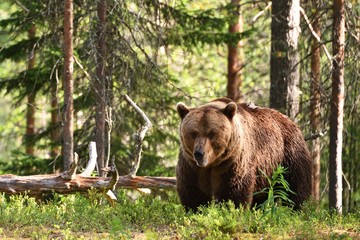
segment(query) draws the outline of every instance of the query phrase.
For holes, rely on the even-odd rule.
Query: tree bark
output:
[[[4,175],[0,176],[0,191],[10,195],[19,194],[26,194],[30,196],[40,197],[42,194],[55,192],[61,194],[69,194],[77,192],[86,192],[92,189],[103,190],[108,189],[112,179],[111,177],[106,178],[98,177],[83,177],[78,175],[72,180],[62,178],[60,174],[50,174],[48,175],[18,176],[12,175]],[[116,185],[117,188],[132,188],[134,189],[139,188],[162,189],[175,189],[176,185],[176,181],[175,177],[144,177],[138,176],[134,177],[128,176],[120,176]]]
[[[345,23],[344,4],[344,0],[334,0],[333,5],[333,56],[332,89],[330,123],[329,166],[329,203],[330,209],[334,209],[338,214],[342,214],[342,144],[343,138],[342,134],[343,130],[343,119],[344,97],[344,61],[345,39]]]
[[[227,97],[239,103],[241,99],[241,89],[240,91],[242,81],[241,76],[242,72],[241,71],[242,60],[240,56],[242,41],[239,41],[237,44],[231,43],[228,44],[228,71],[227,80],[228,78],[227,85]],[[233,12],[233,16],[232,21],[229,28],[229,33],[234,34],[239,33],[243,31],[243,20],[240,14],[240,0],[231,0],[231,3],[234,9]]]
[[[26,124],[26,131],[25,135],[26,141],[25,140],[26,148],[26,153],[30,155],[34,155],[34,145],[33,140],[35,133],[35,96],[36,94],[34,90],[33,90],[28,94],[27,99],[27,103]],[[27,69],[30,70],[34,68],[35,64],[35,53],[33,49],[29,49],[30,53],[29,56],[28,65]],[[36,32],[36,26],[33,24],[28,31],[28,38],[32,40],[35,36]]]
[[[73,54],[73,0],[65,0],[64,9],[64,32],[63,36],[64,38],[64,80],[63,84],[64,88],[64,102],[63,125],[63,137],[62,139],[63,143],[62,152],[64,160],[64,170],[68,170],[73,161],[74,148],[73,135],[73,110],[73,77],[72,79],[73,71],[73,61],[74,63]]]
[[[60,128],[60,124],[59,105],[57,96],[58,88],[58,84],[56,79],[51,79],[50,93],[51,95],[51,124],[50,122],[51,130],[51,134],[50,138],[52,142],[53,145],[50,152],[50,157],[54,158],[58,157],[60,155],[59,146],[59,142],[61,137]]]
[[[300,31],[300,7],[299,0],[278,0],[272,2],[271,44],[270,75],[271,80],[270,93],[270,107],[277,109],[281,112],[288,115],[294,121],[299,110],[299,64],[298,43],[298,39]]]
[[[310,117],[311,127],[313,134],[320,133],[320,100],[321,94],[320,90],[321,86],[320,80],[321,58],[320,44],[319,44],[317,39],[313,35],[311,46],[311,81],[310,86],[311,90],[310,109],[311,112]],[[317,203],[320,199],[320,165],[321,150],[320,139],[316,137],[312,142],[311,150],[313,162],[312,179],[312,194]],[[314,18],[312,25],[314,31],[320,38],[321,32],[319,17],[320,19],[319,10],[320,4],[319,0],[312,0],[312,9],[315,9]]]
[[[106,18],[107,4],[106,0],[99,0],[97,4],[98,23],[97,28],[97,38],[96,77],[94,82],[96,105],[96,113],[95,122],[96,120],[95,138],[97,149],[98,156],[97,160],[99,168],[100,176],[106,175],[102,169],[107,166],[105,166],[105,157],[106,121],[106,106],[107,100],[106,91],[107,87],[105,70],[106,62]]]

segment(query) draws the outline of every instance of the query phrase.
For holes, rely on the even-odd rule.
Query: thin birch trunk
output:
[[[320,81],[321,59],[321,47],[317,40],[313,35],[312,39],[311,48],[312,55],[311,56],[311,95],[310,104],[311,112],[310,119],[312,131],[315,134],[320,132],[320,109],[321,85]],[[320,138],[315,138],[312,142],[311,150],[313,162],[312,179],[312,194],[317,203],[320,199],[320,169],[321,161],[320,163],[321,151]],[[320,5],[319,0],[312,0],[312,8],[315,9],[314,17],[314,21],[312,25],[314,31],[320,38],[321,32],[319,17],[320,19],[319,10]]]
[[[345,25],[344,0],[334,0],[333,5],[333,54],[334,56],[333,61],[332,84],[331,111],[330,121],[329,168],[329,204],[330,208],[335,210],[338,214],[342,214],[342,153],[343,131],[343,119],[344,97],[344,70],[345,36]]]

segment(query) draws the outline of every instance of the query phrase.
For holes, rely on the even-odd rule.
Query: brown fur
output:
[[[311,182],[311,166],[310,155],[301,132],[291,120],[277,111],[271,109],[258,107],[253,105],[237,104],[226,98],[220,98],[202,106],[190,109],[183,104],[179,103],[177,109],[182,121],[180,127],[180,136],[181,144],[178,163],[176,168],[177,184],[177,190],[182,204],[188,209],[196,210],[198,206],[206,204],[213,199],[220,201],[232,200],[236,206],[260,204],[265,200],[263,195],[252,195],[268,186],[266,180],[259,172],[259,168],[270,177],[274,169],[280,164],[287,168],[288,172],[285,176],[295,194],[290,196],[297,209],[310,196]]]

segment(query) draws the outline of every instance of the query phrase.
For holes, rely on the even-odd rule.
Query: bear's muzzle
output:
[[[207,161],[204,157],[205,154],[204,153],[202,150],[195,150],[194,155],[193,153],[195,161],[198,167],[205,167],[207,163]]]
[[[204,152],[200,150],[196,150],[194,153],[194,157],[196,161],[202,161],[204,157]]]

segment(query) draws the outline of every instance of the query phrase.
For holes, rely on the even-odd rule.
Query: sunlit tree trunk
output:
[[[241,98],[241,91],[240,89],[242,80],[241,79],[241,69],[242,61],[241,57],[243,56],[242,51],[242,41],[239,41],[237,44],[233,43],[228,43],[228,72],[227,79],[228,77],[227,86],[227,97],[232,99],[235,101],[239,102]],[[232,14],[233,14],[232,20],[230,23],[229,32],[233,34],[239,33],[243,31],[243,20],[240,14],[240,0],[231,0],[231,5],[232,3],[234,9]]]
[[[26,146],[26,153],[30,155],[34,155],[34,145],[33,140],[35,133],[35,96],[36,94],[34,90],[33,90],[28,94],[27,99],[27,103],[26,124],[26,132],[25,136],[26,142],[25,140]],[[33,49],[29,49],[30,55],[29,53],[28,65],[27,69],[30,70],[34,68],[35,64],[35,52]],[[36,26],[32,25],[28,31],[28,37],[30,40],[34,38],[36,33]]]
[[[333,5],[333,56],[332,86],[331,107],[330,125],[329,166],[329,202],[330,208],[336,210],[337,214],[342,214],[342,144],[343,138],[342,134],[343,130],[343,119],[344,97],[344,60],[345,38],[345,23],[344,0],[334,0]]]
[[[64,102],[63,125],[63,141],[62,152],[64,160],[64,170],[69,170],[70,166],[73,161],[74,148],[73,133],[73,118],[74,120],[73,111],[73,77],[72,79],[73,71],[73,61],[74,63],[73,54],[73,0],[65,0],[64,11],[64,31],[63,35],[64,39],[64,80],[63,84],[64,92]]]
[[[97,38],[96,73],[96,77],[94,80],[94,85],[96,104],[96,129],[95,129],[97,153],[98,155],[97,159],[98,165],[100,172],[100,176],[104,176],[104,171],[100,170],[105,166],[105,155],[106,121],[106,111],[107,95],[106,97],[107,84],[105,71],[106,61],[106,18],[107,4],[106,0],[99,0],[97,4],[98,21],[97,30]]]
[[[310,119],[312,131],[314,133],[320,133],[320,100],[321,94],[320,90],[321,86],[320,80],[321,58],[320,45],[315,37],[312,37],[311,50],[312,55],[311,56],[311,95],[310,104],[311,112]],[[318,201],[320,200],[320,164],[321,150],[320,139],[316,137],[312,142],[311,150],[313,162],[312,179],[312,194],[315,200]],[[320,37],[321,33],[319,18],[320,17],[319,12],[320,4],[319,0],[312,0],[312,7],[315,11],[314,16],[314,20],[312,24],[314,32]]]
[[[277,0],[272,2],[271,44],[271,52],[270,65],[271,69],[270,74],[271,81],[270,92],[270,107],[274,108],[288,115],[291,119],[295,119],[299,109],[299,64],[298,43],[298,39],[300,32],[300,9],[299,0]]]

